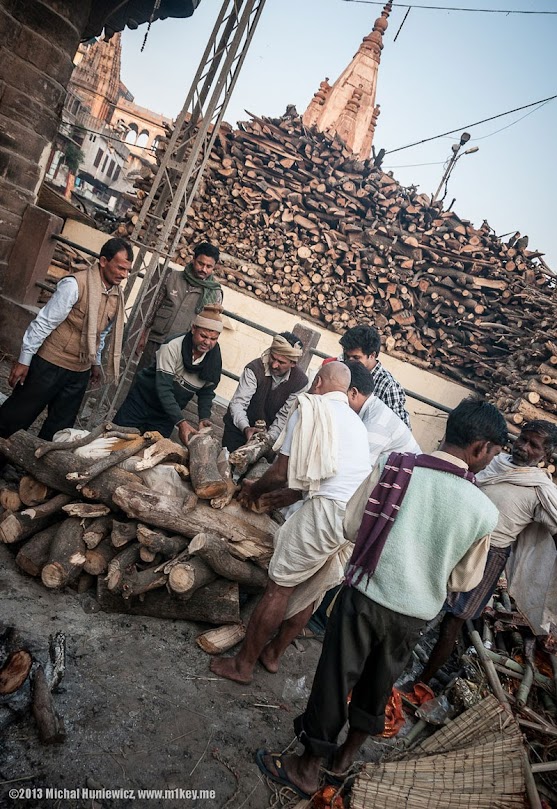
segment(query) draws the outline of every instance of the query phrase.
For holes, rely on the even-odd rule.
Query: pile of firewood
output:
[[[23,572],[40,579],[46,587],[56,589],[72,586],[82,592],[94,586],[100,606],[105,610],[226,625],[221,632],[199,641],[207,651],[220,651],[241,639],[244,630],[240,608],[240,590],[248,595],[246,610],[251,609],[249,594],[262,592],[267,582],[266,568],[272,552],[276,524],[268,515],[247,511],[233,498],[238,487],[233,483],[227,454],[207,429],[192,437],[187,449],[153,432],[142,435],[104,423],[86,436],[66,443],[46,442],[23,430],[0,442],[0,451],[13,463],[27,472],[16,485],[0,489],[0,502],[5,510],[0,517],[0,540],[17,550],[16,563]],[[82,455],[101,441],[113,441],[109,453],[96,460]]]
[[[218,134],[199,194],[192,207],[175,260],[184,264],[190,258],[192,242],[207,239],[217,243],[225,255],[222,270],[223,281],[272,304],[302,313],[339,332],[358,323],[374,324],[383,336],[386,351],[421,367],[436,370],[500,402],[515,425],[541,411],[548,418],[557,418],[557,352],[555,279],[539,252],[527,250],[527,238],[516,235],[504,243],[485,221],[478,229],[413,187],[405,188],[370,161],[361,162],[338,140],[304,129],[300,118],[288,115],[279,119],[253,117],[234,131],[225,124]],[[151,186],[152,175],[137,180],[137,211]],[[129,224],[120,228],[121,235],[131,232],[138,212],[129,211]]]

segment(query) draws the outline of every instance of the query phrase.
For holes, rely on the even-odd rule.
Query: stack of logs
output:
[[[438,371],[490,397],[504,408],[514,426],[533,416],[557,419],[557,318],[554,277],[539,252],[526,250],[528,240],[518,233],[505,244],[485,221],[478,229],[413,187],[405,188],[370,161],[361,162],[339,141],[305,129],[299,117],[287,115],[279,119],[253,117],[234,130],[223,124],[214,145],[200,193],[193,204],[176,258],[180,264],[190,260],[192,242],[208,239],[225,251],[222,273],[223,281],[267,302],[299,312],[338,332],[359,323],[374,324],[383,336],[386,352],[420,366]],[[137,211],[129,211],[129,223],[120,227],[120,236],[131,232],[140,207],[152,184],[152,174],[137,181]]]
[[[221,651],[241,639],[245,630],[240,611],[240,587],[248,596],[246,610],[251,609],[249,594],[262,592],[267,582],[266,568],[272,553],[274,531],[277,526],[268,515],[245,511],[233,497],[237,488],[232,482],[228,461],[208,429],[191,438],[188,450],[154,432],[142,436],[103,424],[85,438],[68,443],[47,443],[22,430],[0,444],[1,453],[28,472],[16,486],[1,489],[0,540],[17,550],[16,565],[27,574],[39,578],[46,587],[56,589],[70,585],[82,592],[94,586],[100,606],[107,611],[205,622],[225,626],[198,639],[201,646],[211,652]],[[153,467],[162,462],[167,471],[181,475],[171,494],[156,492],[152,476],[147,487],[141,476],[159,471]],[[97,439],[117,438],[109,455],[94,461],[76,452]]]

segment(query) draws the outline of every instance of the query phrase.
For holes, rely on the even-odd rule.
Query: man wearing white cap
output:
[[[158,430],[164,437],[169,437],[176,426],[181,441],[185,444],[196,431],[185,419],[182,411],[192,398],[197,395],[200,427],[209,426],[212,404],[221,375],[222,361],[218,340],[223,328],[222,320],[220,315],[221,307],[217,305],[208,305],[194,318],[191,331],[173,338],[162,344],[156,354],[156,363],[139,372],[128,395],[114,418],[115,423],[122,426],[139,428],[142,432],[149,430]]]
[[[274,443],[282,431],[288,415],[297,395],[303,391],[308,384],[307,376],[296,366],[303,353],[303,347],[298,338],[291,332],[284,332],[275,336],[271,345],[260,357],[252,361],[245,367],[224,419],[224,431],[222,444],[232,452],[247,442],[256,431],[255,422],[259,420],[265,421],[270,445]]]

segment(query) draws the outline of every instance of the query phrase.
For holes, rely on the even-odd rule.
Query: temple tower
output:
[[[384,7],[380,17],[376,20],[371,33],[365,37],[353,59],[331,87],[327,78],[322,82],[303,115],[303,123],[308,127],[313,127],[333,138],[337,134],[360,159],[366,159],[370,156],[372,142],[380,107],[376,103],[376,95],[378,72],[383,44],[383,36],[388,26],[388,18],[392,8],[392,0],[388,1]]]

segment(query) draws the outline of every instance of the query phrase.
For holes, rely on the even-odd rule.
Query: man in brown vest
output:
[[[180,271],[172,271],[168,273],[155,305],[150,321],[146,323],[145,330],[140,347],[143,351],[138,368],[140,370],[152,365],[156,353],[169,336],[189,332],[195,317],[208,305],[221,305],[223,300],[222,288],[214,276],[214,270],[219,260],[219,249],[214,245],[204,242],[194,247],[193,260]]]
[[[304,390],[308,383],[306,375],[296,366],[303,352],[302,344],[296,336],[288,331],[275,336],[270,348],[246,366],[240,378],[239,383],[224,418],[224,431],[222,443],[231,452],[246,443],[256,431],[255,422],[259,420],[266,421],[270,446],[274,443],[282,431],[289,412],[298,394]]]
[[[24,335],[19,359],[13,363],[8,382],[14,391],[0,408],[0,437],[8,437],[19,429],[27,429],[47,406],[48,414],[38,436],[50,441],[57,430],[73,426],[90,379],[95,383],[100,380],[101,354],[109,327],[112,331],[108,372],[110,376],[118,377],[124,321],[123,295],[120,285],[128,276],[133,256],[130,245],[119,237],[107,241],[101,249],[98,266],[61,279],[53,296],[28,327]]]

